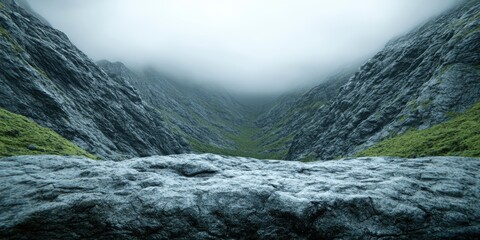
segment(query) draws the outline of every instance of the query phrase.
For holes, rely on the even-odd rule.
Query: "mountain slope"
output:
[[[104,60],[97,63],[111,78],[131,83],[138,91],[143,99],[158,112],[164,116],[169,127],[177,131],[195,147],[214,147],[227,150],[235,150],[236,144],[229,136],[238,134],[238,128],[245,124],[246,109],[233,98],[226,93],[217,89],[213,90],[204,89],[200,86],[187,83],[183,83],[162,74],[153,69],[145,69],[142,71],[133,71],[129,69],[122,63],[112,63]]]
[[[339,90],[348,80],[354,73],[354,68],[350,67],[343,70],[334,75],[329,77],[322,83],[301,95],[287,95],[279,99],[277,104],[273,106],[265,113],[258,116],[255,122],[257,126],[262,128],[261,132],[257,134],[257,138],[260,139],[266,152],[270,153],[275,153],[279,159],[283,159],[287,153],[293,138],[303,126],[308,124],[319,114],[323,114],[323,110],[327,107],[331,99],[335,97]]]
[[[86,150],[99,156],[118,159],[134,156],[144,156],[188,152],[191,147],[194,151],[262,158],[281,158],[297,160],[328,159],[354,155],[385,139],[410,131],[426,129],[448,120],[450,115],[464,112],[480,100],[480,9],[478,1],[468,1],[405,36],[392,41],[354,74],[348,69],[339,73],[301,96],[296,95],[286,96],[264,113],[245,106],[223,91],[207,89],[177,81],[154,70],[132,71],[120,63],[99,62],[100,68],[73,45],[64,34],[53,29],[32,15],[31,8],[27,11],[18,6],[11,0],[0,0],[0,66],[2,70],[0,74],[0,107],[27,116],[41,125],[52,129]]]
[[[143,99],[151,106],[164,115],[170,127],[181,134],[192,146],[198,152],[204,152],[236,156],[243,156],[261,158],[280,159],[284,158],[294,134],[302,126],[310,121],[318,110],[333,97],[353,73],[353,69],[347,69],[329,78],[323,83],[302,95],[294,94],[287,95],[276,100],[273,106],[260,107],[258,101],[256,106],[249,106],[240,103],[228,94],[217,89],[205,89],[199,86],[179,82],[152,69],[148,69],[141,71],[133,71],[120,62],[114,63],[104,60],[97,63],[113,79],[130,82],[138,91]]]
[[[410,157],[433,156],[443,156],[447,155],[454,156],[480,157],[480,103],[476,103],[474,107],[465,113],[455,117],[451,120],[421,131],[411,131],[404,134],[387,139],[360,153],[359,156],[391,156]]]
[[[12,113],[0,108],[0,157],[23,155],[52,154],[59,155],[69,155],[84,156],[90,158],[97,158],[84,150],[73,144],[50,129],[39,126],[39,125],[23,116]]]
[[[46,25],[10,0],[0,0],[0,66],[2,70],[0,74],[0,106],[12,112],[27,116],[41,125],[52,129],[86,150],[99,156],[113,158],[124,158],[130,156],[143,156],[186,152],[188,148],[183,140],[166,128],[161,116],[148,108],[128,82],[110,78],[94,63],[73,45],[64,34]]]
[[[357,72],[340,91],[325,110],[300,130],[293,141],[287,159],[300,159],[305,158],[328,159],[353,155],[387,137],[403,133],[411,129],[425,129],[447,120],[450,114],[464,112],[480,99],[480,2],[472,0],[465,2],[405,36],[388,43],[384,50],[378,53]]]

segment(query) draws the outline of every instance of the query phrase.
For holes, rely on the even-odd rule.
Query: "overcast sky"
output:
[[[153,65],[163,70],[199,81],[219,84],[234,91],[260,92],[280,92],[316,84],[326,75],[344,66],[369,58],[378,51],[392,38],[403,34],[450,7],[460,0],[28,0],[33,8],[42,15],[56,28],[66,33],[77,46],[94,60],[107,59],[113,61],[121,61],[131,66]]]

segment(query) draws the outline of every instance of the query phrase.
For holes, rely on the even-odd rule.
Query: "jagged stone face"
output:
[[[41,125],[51,128],[64,137],[90,152],[104,157],[115,158],[183,153],[189,149],[185,142],[166,128],[161,116],[144,104],[138,94],[128,82],[111,78],[70,42],[65,34],[48,26],[11,1],[1,0],[0,15],[0,84],[0,106],[14,112],[31,118]]]
[[[391,239],[480,238],[480,175],[480,159],[447,157],[412,159],[382,158],[369,158],[321,162],[305,164],[297,162],[269,161],[204,154],[200,155],[181,155],[132,159],[120,162],[98,161],[69,157],[47,156],[26,156],[0,159],[0,238],[56,239],[99,238],[132,239],[137,238],[160,239],[330,239],[334,238]]]
[[[365,64],[361,68],[341,89],[338,95],[323,109],[316,114],[312,121],[301,128],[293,141],[287,156],[288,159],[300,159],[309,155],[321,160],[353,155],[387,137],[413,129],[424,129],[447,120],[449,113],[463,112],[480,100],[480,14],[480,1],[466,1],[454,9],[445,13],[421,27],[402,37],[388,43],[386,47]]]
[[[262,128],[262,132],[259,136],[267,135],[271,137],[263,144],[267,145],[283,139],[288,139],[285,144],[278,149],[269,149],[266,151],[280,152],[287,152],[295,135],[301,132],[305,127],[310,125],[312,120],[317,119],[317,115],[323,115],[323,111],[328,108],[330,101],[335,98],[338,93],[340,88],[344,85],[355,72],[354,67],[349,67],[329,77],[322,83],[301,95],[287,95],[278,99],[275,104],[262,114],[257,117],[255,121],[256,125]]]
[[[238,134],[238,126],[244,125],[248,115],[246,109],[225,91],[217,90],[208,90],[199,85],[187,84],[159,72],[153,69],[146,69],[142,71],[134,71],[129,69],[123,64],[118,62],[114,63],[103,60],[97,63],[110,77],[119,81],[123,81],[128,82],[138,90],[140,96],[151,106],[161,112],[168,123],[171,123],[171,127],[176,129],[191,139],[226,149],[233,149],[237,146],[227,135]]]
[[[131,157],[183,153],[191,150],[185,139],[198,151],[238,152],[265,156],[292,160],[311,159],[333,159],[344,156],[351,156],[388,137],[414,129],[424,129],[447,120],[450,114],[464,111],[480,100],[480,31],[479,1],[468,1],[407,35],[391,42],[354,75],[349,70],[314,88],[300,97],[282,101],[264,114],[254,117],[256,111],[249,111],[227,94],[214,91],[204,91],[185,87],[154,72],[134,73],[121,64],[102,62],[99,67],[73,45],[64,34],[48,26],[11,0],[0,0],[3,5],[0,9],[0,68],[0,107],[31,118],[41,125],[48,127],[90,152],[106,158],[123,159]],[[250,147],[245,148],[240,142],[257,142],[260,147],[254,150]],[[259,132],[247,137],[242,134],[254,128]]]

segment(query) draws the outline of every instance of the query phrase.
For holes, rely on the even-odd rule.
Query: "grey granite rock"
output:
[[[462,113],[480,100],[480,0],[469,0],[462,3],[421,27],[404,36],[389,42],[386,47],[365,64],[361,68],[341,89],[338,95],[307,124],[299,130],[289,150],[287,159],[300,159],[308,156],[320,159],[331,159],[344,156],[350,156],[388,137],[406,132],[411,129],[424,129],[448,120],[450,113]]]
[[[209,89],[199,84],[195,84],[181,81],[172,76],[161,73],[154,69],[148,68],[136,71],[129,69],[123,64],[119,62],[114,63],[104,60],[97,63],[111,78],[131,83],[138,91],[141,97],[151,106],[162,114],[170,125],[171,129],[176,129],[191,141],[195,141],[224,149],[235,149],[235,143],[227,136],[238,134],[238,126],[245,124],[247,120],[247,113],[245,107],[238,102],[224,90],[220,89]]]
[[[65,34],[46,25],[27,11],[10,0],[0,0],[0,106],[12,112],[29,117],[41,125],[52,129],[86,150],[99,156],[117,159],[139,156],[159,155],[188,152],[189,148],[183,139],[170,131],[166,126],[161,115],[156,113],[147,106],[128,82],[110,78],[107,74],[71,43]]]
[[[478,239],[480,235],[480,159],[447,157],[414,159],[368,158],[308,163],[246,159],[205,154],[201,155],[179,155],[133,159],[120,162],[91,160],[71,157],[47,156],[26,156],[0,159],[0,238],[13,239],[241,239]]]
[[[310,126],[312,120],[316,120],[319,116],[323,116],[325,110],[328,108],[330,101],[336,97],[340,89],[356,71],[357,67],[350,66],[343,69],[335,74],[324,79],[322,83],[300,95],[296,94],[290,94],[282,96],[276,100],[274,105],[270,106],[268,110],[258,116],[255,121],[256,125],[262,128],[261,134],[258,134],[258,137],[268,136],[268,139],[262,144],[267,145],[280,145],[279,147],[267,150],[270,152],[282,153],[282,155],[286,155],[290,146],[294,136],[307,126]],[[279,142],[283,142],[283,144],[274,144]]]
[[[13,1],[29,13],[33,16],[37,18],[39,20],[44,24],[50,26],[52,25],[42,16],[33,10],[28,1],[26,0],[13,0]],[[12,3],[11,1],[8,2]],[[7,0],[3,0],[5,1]]]

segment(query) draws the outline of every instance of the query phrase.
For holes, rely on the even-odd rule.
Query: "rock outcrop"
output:
[[[0,238],[9,239],[238,239],[463,239],[478,239],[480,235],[480,159],[447,157],[412,159],[380,158],[368,158],[308,163],[261,160],[205,154],[139,158],[118,162],[54,156],[25,156],[0,159]]]
[[[91,153],[104,157],[117,159],[138,156],[160,155],[186,152],[190,149],[183,139],[168,129],[161,116],[144,104],[143,100],[128,82],[110,78],[107,74],[71,43],[65,34],[50,27],[11,0],[0,0],[0,86],[0,106],[12,112],[29,117],[41,125],[52,129]]]
[[[225,91],[217,89],[207,89],[197,84],[179,81],[173,77],[161,73],[154,69],[149,68],[139,71],[135,71],[128,68],[123,64],[119,62],[114,63],[104,60],[97,63],[111,78],[131,83],[138,91],[140,95],[147,103],[164,116],[171,129],[176,130],[194,145],[199,144],[209,145],[224,149],[236,149],[236,144],[227,135],[238,135],[238,127],[245,124],[246,118],[246,109]]]
[[[263,145],[269,146],[267,151],[280,153],[284,158],[288,151],[294,136],[300,132],[304,127],[312,124],[311,121],[323,115],[332,99],[336,97],[340,89],[349,79],[355,72],[354,67],[348,67],[331,76],[328,77],[320,84],[301,95],[284,95],[278,99],[276,104],[272,106],[264,113],[259,115],[256,119],[255,124],[261,128],[261,132],[257,136],[265,138]]]
[[[463,3],[410,33],[391,42],[363,66],[341,89],[338,95],[324,108],[317,113],[310,123],[303,126],[294,139],[287,155],[287,159],[301,159],[307,157],[319,159],[331,159],[344,156],[351,156],[385,138],[405,132],[410,129],[424,129],[447,120],[451,114],[464,112],[480,100],[480,1],[470,0]]]

